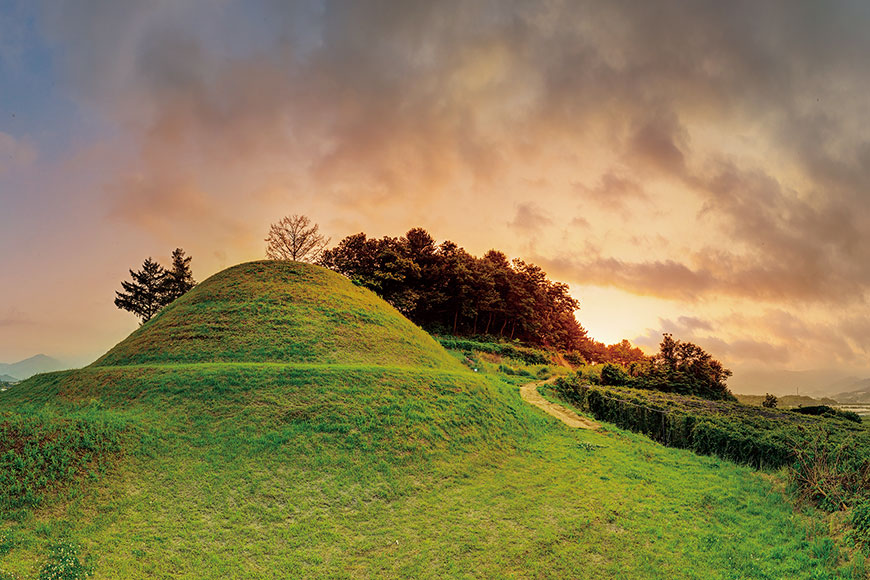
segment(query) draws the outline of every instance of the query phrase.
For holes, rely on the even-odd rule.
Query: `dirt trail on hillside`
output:
[[[552,382],[557,378],[555,377],[545,381],[537,381],[520,386],[520,392],[522,399],[531,404],[536,406],[552,416],[558,419],[570,427],[594,430],[601,426],[597,423],[578,415],[574,412],[560,405],[550,402],[543,398],[538,391],[538,386]]]

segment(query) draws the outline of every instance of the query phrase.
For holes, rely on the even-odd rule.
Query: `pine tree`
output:
[[[180,248],[176,248],[172,253],[172,265],[170,269],[166,271],[166,276],[164,280],[163,297],[164,305],[169,304],[177,298],[183,295],[196,285],[190,266],[191,257],[184,255],[184,251]]]
[[[152,318],[165,304],[165,289],[167,273],[163,267],[149,257],[145,261],[141,270],[136,272],[129,270],[133,281],[121,281],[123,292],[116,291],[115,305],[120,309],[129,311],[141,318],[143,324]]]

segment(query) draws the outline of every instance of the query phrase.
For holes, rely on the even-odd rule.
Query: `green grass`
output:
[[[139,377],[139,382],[169,385],[150,392],[142,404],[125,409],[141,426],[159,428],[159,436],[107,475],[75,496],[35,510],[28,520],[5,524],[15,546],[0,561],[0,570],[24,576],[44,566],[52,546],[65,539],[78,544],[103,578],[303,577],[726,578],[849,578],[851,571],[818,518],[795,512],[771,483],[745,467],[658,446],[644,438],[612,428],[600,433],[568,430],[520,401],[514,387],[481,376],[469,379],[482,390],[459,408],[436,404],[464,375],[438,379],[436,374],[342,369],[271,369],[257,365],[264,379],[234,392],[230,398],[243,412],[227,417],[229,406],[186,403],[178,391],[201,392],[200,380],[190,368],[153,370],[173,380]],[[497,397],[504,415],[481,414],[476,398]],[[279,419],[298,408],[319,410],[305,418]],[[380,412],[365,413],[356,404],[355,393]],[[437,392],[428,398],[406,395],[433,385]],[[143,400],[142,389],[132,388],[130,400]],[[371,395],[378,383],[390,392]],[[385,386],[401,381],[402,390]]]
[[[456,370],[456,364],[433,339],[369,290],[355,286],[337,273],[315,266],[293,262],[262,261],[241,264],[214,275],[177,300],[95,362],[93,366],[119,366],[137,364],[195,363],[208,362],[263,362],[341,364],[371,364]]]
[[[36,578],[60,567],[73,578],[90,569],[101,578],[864,578],[863,561],[831,540],[831,520],[793,509],[775,479],[723,461],[659,446],[645,438],[613,428],[595,432],[570,430],[519,399],[520,369],[534,375],[564,371],[483,356],[476,374],[432,341],[414,339],[388,339],[389,355],[348,342],[347,353],[333,349],[287,361],[261,360],[241,345],[252,338],[212,338],[199,345],[213,353],[196,360],[183,342],[165,342],[165,355],[155,345],[143,361],[127,340],[113,350],[117,363],[37,376],[0,395],[0,411],[64,422],[77,417],[111,417],[122,425],[121,451],[92,476],[72,474],[21,518],[0,517],[0,578]],[[185,324],[168,310],[133,336],[142,344],[157,345],[149,330],[159,329],[161,340]],[[400,322],[377,322],[375,314],[354,333],[370,337],[400,326]],[[341,334],[326,317],[305,336]],[[282,352],[295,352],[291,337],[275,335],[268,340],[285,342]],[[211,356],[233,340],[232,357]],[[214,303],[209,308],[227,313],[231,305]],[[512,368],[515,374],[498,374],[499,367]]]

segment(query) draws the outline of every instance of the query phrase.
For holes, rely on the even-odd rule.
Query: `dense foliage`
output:
[[[450,240],[437,245],[425,230],[416,227],[402,237],[369,238],[363,233],[347,237],[335,247],[323,253],[320,264],[346,276],[356,283],[374,291],[417,324],[430,330],[440,330],[456,335],[487,335],[578,352],[591,342],[573,314],[580,304],[569,294],[568,285],[550,280],[541,268],[519,259],[510,260],[501,252],[490,250],[481,258],[475,257]]]
[[[793,411],[801,414],[817,416],[834,417],[843,419],[858,423],[862,423],[862,417],[855,412],[836,409],[827,405],[814,405],[812,406],[802,406],[792,409]]]
[[[607,386],[625,386],[688,395],[693,395],[714,400],[736,400],[727,388],[726,381],[731,374],[721,363],[695,344],[676,340],[669,334],[665,334],[660,345],[660,352],[648,359],[628,365],[628,371],[613,363],[605,364],[600,373],[600,383]]]
[[[848,420],[810,416],[788,411],[743,405],[729,401],[717,401],[656,391],[592,385],[579,374],[557,380],[556,389],[560,396],[590,413],[596,418],[648,436],[668,446],[689,449],[701,454],[711,455],[761,468],[793,467],[793,478],[801,494],[826,508],[837,509],[848,505],[865,494],[870,485],[870,431]]]
[[[450,350],[455,350],[467,352],[481,352],[503,356],[519,360],[526,364],[552,364],[552,355],[547,352],[514,344],[486,342],[456,338],[440,337],[439,341],[441,345]]]

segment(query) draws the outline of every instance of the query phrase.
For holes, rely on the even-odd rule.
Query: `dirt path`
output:
[[[560,405],[548,401],[542,397],[538,391],[538,387],[542,385],[554,381],[555,377],[546,381],[537,381],[520,386],[520,393],[522,398],[527,402],[538,407],[554,417],[555,417],[570,427],[595,430],[601,426],[599,424],[578,415],[574,412]]]

